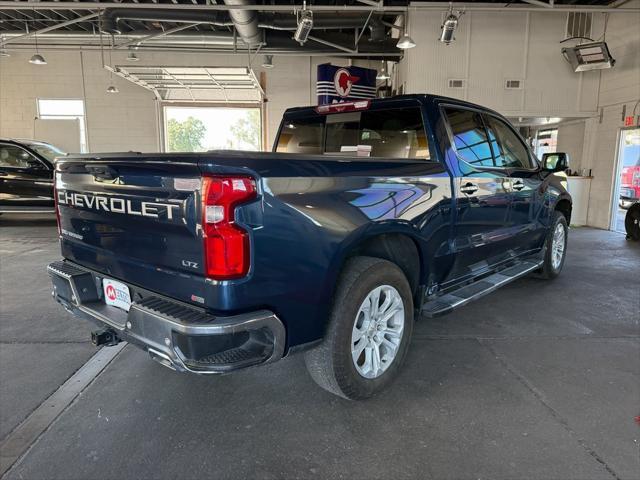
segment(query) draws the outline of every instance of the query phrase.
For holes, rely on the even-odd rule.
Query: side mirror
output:
[[[569,167],[569,157],[567,153],[561,152],[557,152],[553,153],[544,153],[542,159],[542,168],[547,171],[552,172],[562,172],[566,171]]]

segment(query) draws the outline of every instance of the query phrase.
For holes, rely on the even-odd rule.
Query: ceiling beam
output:
[[[119,44],[114,47],[116,49],[120,49],[134,44],[139,45],[151,39],[169,35],[198,25],[198,23],[188,23],[173,28],[168,30],[152,34],[141,38],[135,39]]]
[[[91,10],[112,8],[125,9],[147,9],[154,10],[175,9],[177,5],[170,3],[141,3],[93,2],[89,1],[80,3],[72,2],[38,1],[31,0],[23,1],[14,1],[0,0],[0,10],[69,10],[76,9]],[[197,4],[180,4],[179,9],[184,10],[219,11],[244,10],[293,13],[297,7],[293,5],[265,5],[255,4],[243,5]],[[640,13],[640,7],[618,8],[591,6],[573,6],[561,5],[546,10],[562,13],[569,12],[618,13]],[[489,5],[479,5],[467,4],[464,11],[502,11],[511,12],[515,11],[528,12],[541,11],[541,6],[522,7],[512,4],[506,8],[503,4]],[[373,7],[366,5],[314,5],[309,8],[315,12],[369,12]],[[422,4],[410,3],[410,11],[442,11],[448,9],[448,4]],[[406,12],[406,7],[381,6],[376,8],[377,12],[402,14]],[[538,0],[547,7],[548,3]]]
[[[42,34],[77,23],[89,20],[98,16],[100,14],[96,12],[84,16],[69,20],[65,22],[55,24],[51,26],[29,32],[23,35],[6,39],[0,42],[0,46],[3,46],[10,42],[16,41],[21,39],[23,40],[27,38],[35,35]]]

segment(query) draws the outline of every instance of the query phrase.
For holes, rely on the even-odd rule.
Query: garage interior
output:
[[[150,361],[147,354],[126,344],[96,350],[90,339],[92,327],[68,314],[52,300],[47,264],[61,257],[54,213],[0,215],[0,479],[175,478],[432,478],[635,479],[640,469],[640,243],[625,239],[622,169],[640,165],[640,0],[535,0],[463,2],[344,0],[170,0],[72,1],[0,0],[0,139],[31,139],[49,142],[71,153],[208,151],[214,149],[271,150],[284,111],[291,107],[317,104],[317,68],[325,63],[376,69],[376,96],[431,92],[488,106],[510,119],[537,154],[566,152],[570,159],[569,191],[575,199],[564,274],[549,284],[527,277],[445,317],[417,320],[405,367],[390,389],[366,402],[348,402],[317,388],[306,374],[302,357],[296,354],[274,364],[223,376],[180,375]],[[561,52],[586,42],[605,42],[614,61],[606,68],[578,71]],[[179,130],[191,121],[203,127],[197,140],[181,138]],[[312,15],[313,29],[297,41],[302,18]],[[452,14],[457,21],[451,38],[444,38],[443,24]]]

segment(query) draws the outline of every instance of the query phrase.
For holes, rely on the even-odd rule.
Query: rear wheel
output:
[[[541,278],[552,279],[559,275],[565,262],[567,246],[568,228],[566,219],[560,211],[555,212],[554,220],[545,240],[545,249],[543,265],[539,272]]]
[[[313,379],[324,389],[348,399],[362,399],[370,397],[383,389],[394,379],[404,360],[413,328],[413,303],[410,285],[401,269],[389,261],[368,257],[356,257],[347,263],[338,285],[326,335],[322,343],[304,355],[307,368]]]

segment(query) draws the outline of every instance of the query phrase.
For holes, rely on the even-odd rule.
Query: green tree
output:
[[[168,149],[171,152],[186,152],[203,151],[204,149],[201,143],[205,136],[206,132],[206,127],[202,121],[191,116],[182,122],[170,118],[167,124],[167,129],[168,139],[167,137]]]
[[[248,149],[257,151],[261,149],[261,143],[260,139],[261,135],[260,120],[260,113],[259,109],[250,109],[246,111],[245,117],[236,121],[230,128],[236,142],[238,142],[240,148]]]

